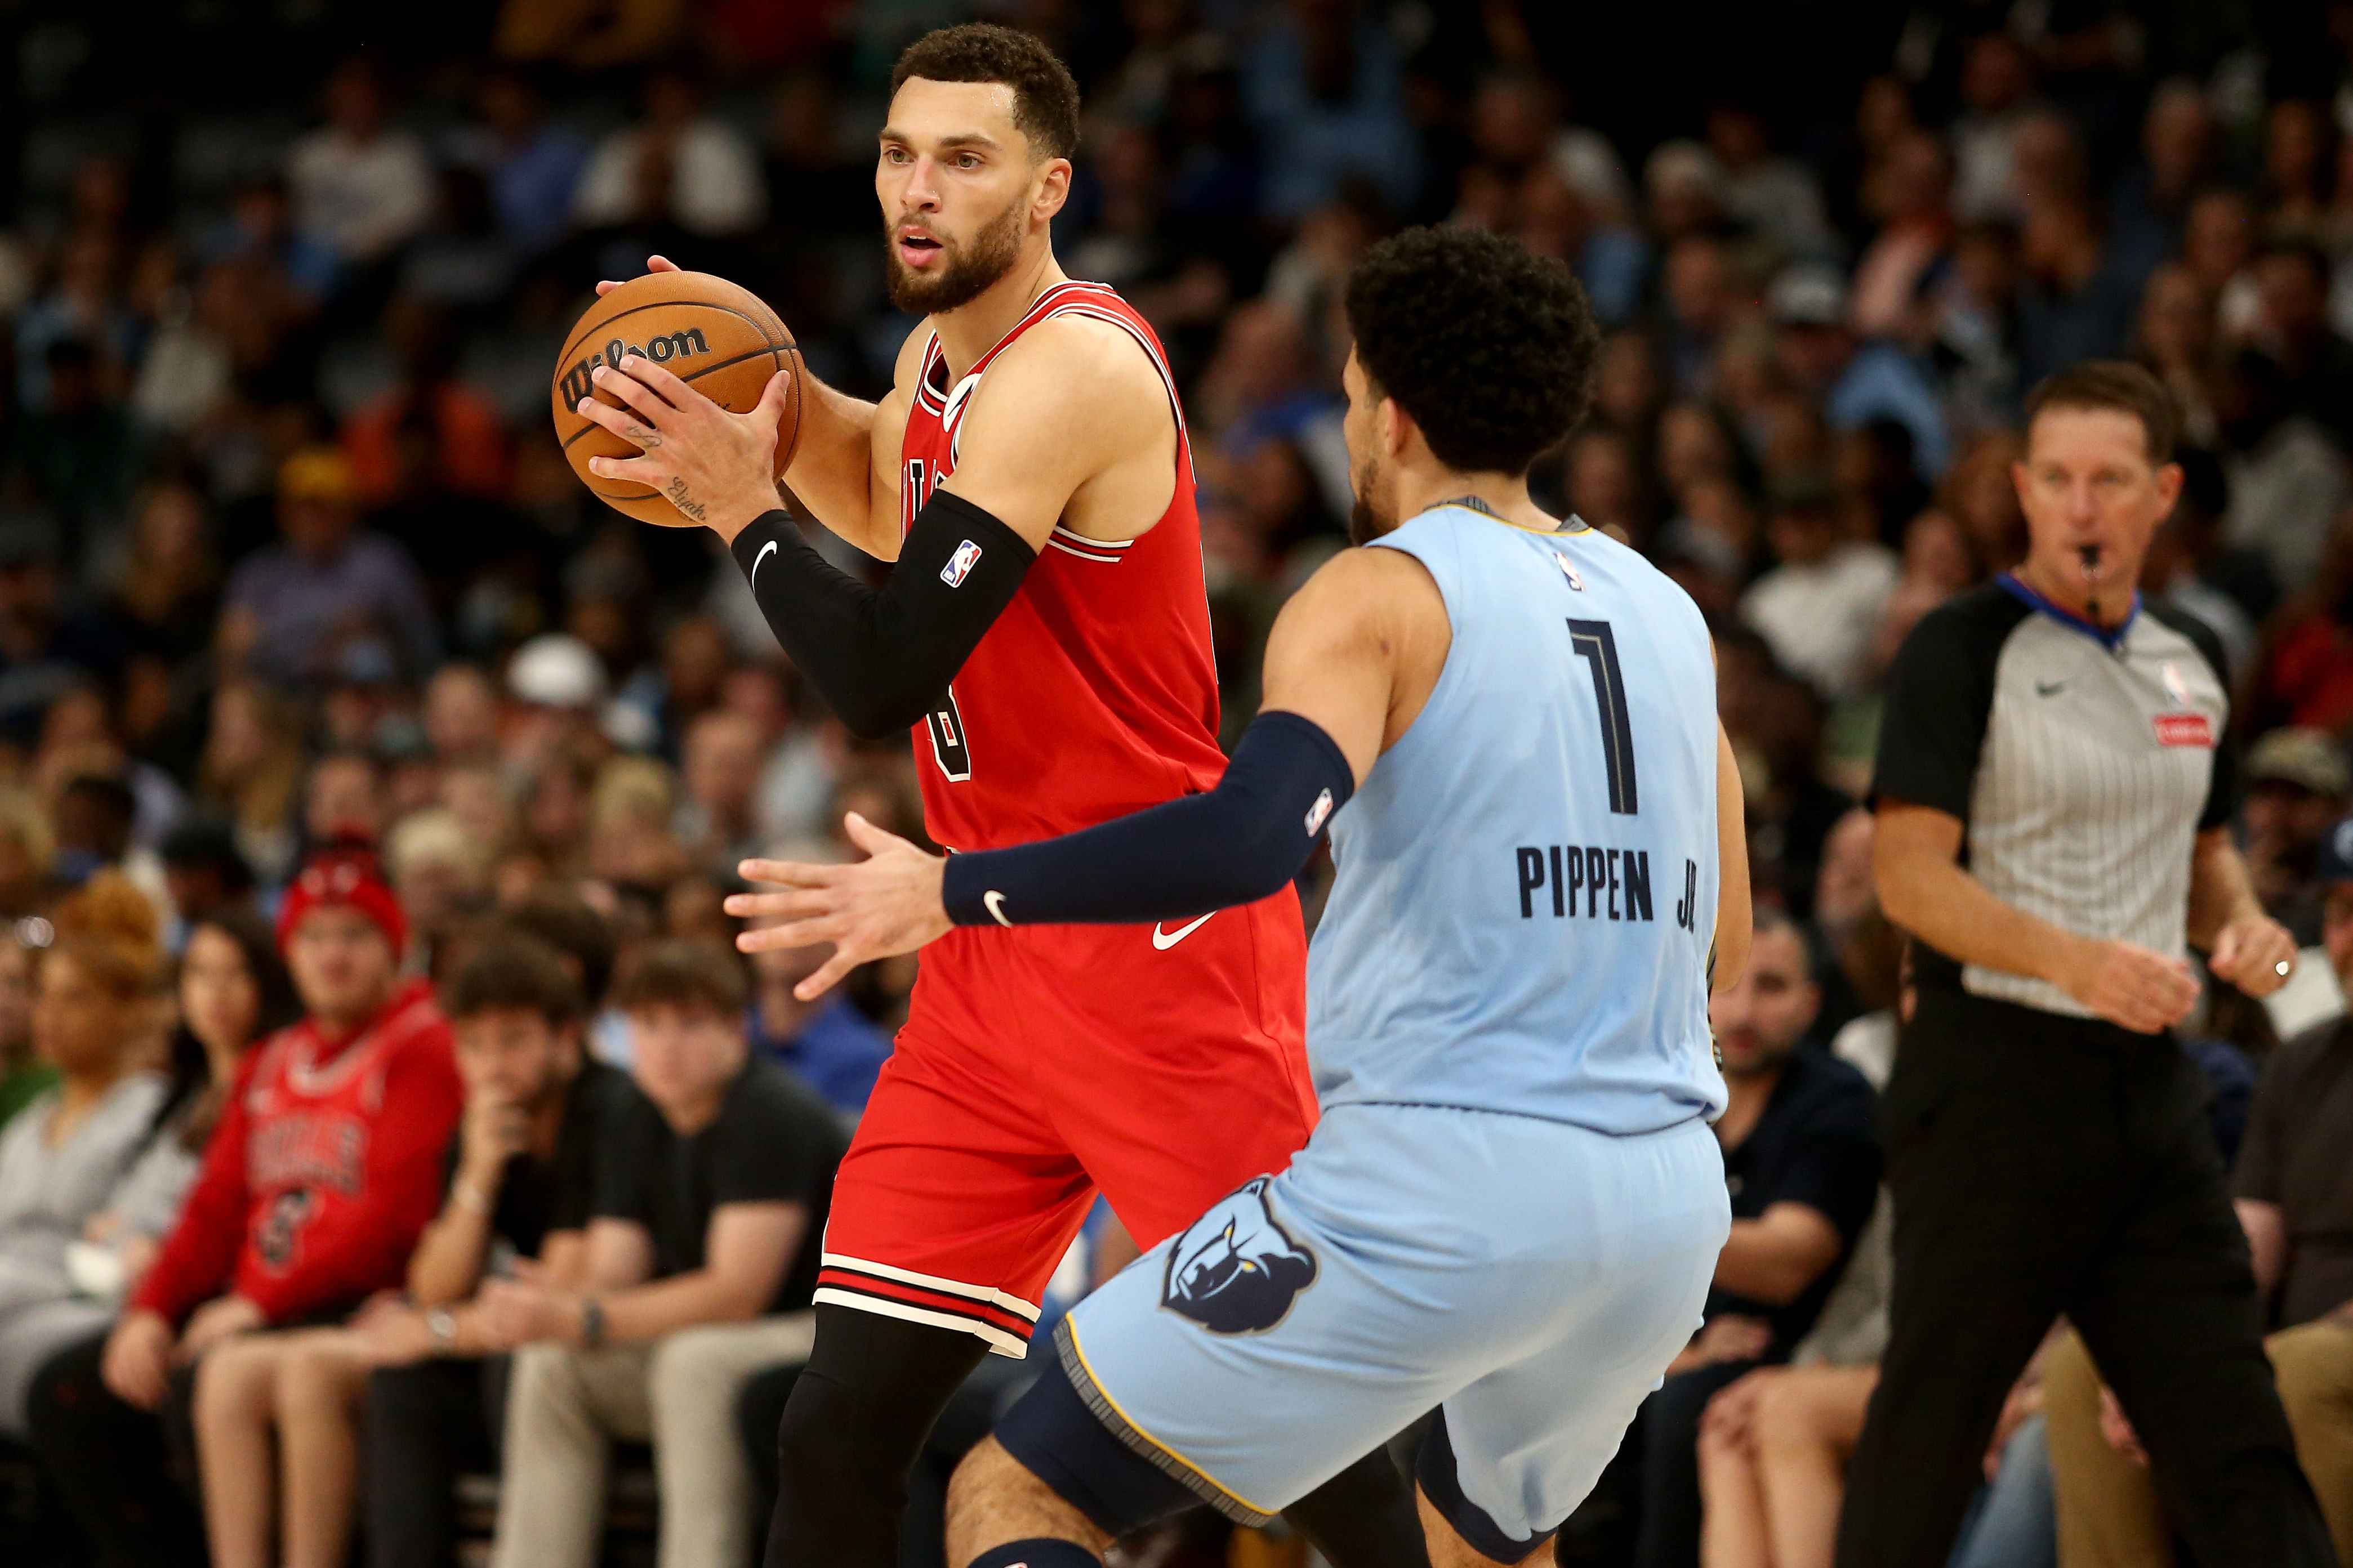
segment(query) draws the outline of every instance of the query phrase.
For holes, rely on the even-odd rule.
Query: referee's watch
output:
[[[430,1310],[424,1316],[424,1321],[437,1356],[450,1357],[457,1352],[457,1322],[454,1313],[446,1307]]]
[[[581,1309],[581,1333],[583,1349],[593,1352],[604,1348],[607,1334],[606,1318],[602,1301],[593,1295],[583,1299]]]

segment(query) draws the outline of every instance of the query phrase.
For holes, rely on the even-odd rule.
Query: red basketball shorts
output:
[[[838,1174],[816,1300],[975,1333],[1008,1356],[1023,1355],[1044,1289],[1100,1189],[1139,1246],[1148,1248],[1251,1177],[1285,1169],[1314,1127],[1316,1105],[1303,1050],[1303,939],[1296,897],[1289,891],[1191,923],[957,930],[924,950],[909,1015]]]

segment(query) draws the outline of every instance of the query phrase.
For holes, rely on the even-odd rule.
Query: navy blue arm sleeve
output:
[[[934,493],[919,512],[882,588],[873,589],[827,563],[783,510],[765,514],[735,537],[731,549],[779,644],[856,736],[877,740],[922,721],[1018,589],[1036,553],[1018,533],[980,507],[944,491]]]
[[[948,915],[960,924],[1135,923],[1202,914],[1269,897],[1300,873],[1328,820],[1354,791],[1351,769],[1336,743],[1319,726],[1293,712],[1261,713],[1245,732],[1215,791],[1168,802],[1073,834],[1013,847],[951,856],[944,871],[944,900]]]

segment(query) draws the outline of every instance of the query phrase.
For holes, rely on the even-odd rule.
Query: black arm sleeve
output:
[[[877,740],[923,721],[1018,588],[1037,553],[1019,535],[987,511],[953,494],[936,491],[918,514],[883,587],[874,590],[832,566],[808,543],[788,514],[781,510],[765,514],[737,535],[731,550],[779,643],[856,736]]]
[[[1215,791],[1180,798],[1071,835],[1013,847],[951,856],[944,871],[944,903],[957,924],[1134,923],[1205,913],[1269,897],[1299,873],[1330,818],[1353,793],[1353,774],[1340,748],[1320,727],[1295,713],[1263,713],[1248,728]]]

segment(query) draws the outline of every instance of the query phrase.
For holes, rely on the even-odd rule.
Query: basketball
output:
[[[597,300],[574,328],[554,368],[551,395],[555,430],[572,468],[589,489],[610,506],[641,521],[662,526],[695,526],[657,490],[643,484],[597,477],[587,466],[592,457],[635,458],[640,449],[576,412],[579,400],[591,395],[613,408],[623,406],[620,399],[592,383],[593,371],[631,353],[663,366],[723,408],[740,414],[755,406],[771,375],[783,369],[792,377],[778,431],[775,472],[781,479],[797,444],[802,397],[800,359],[792,336],[777,316],[755,295],[726,279],[704,272],[662,272],[642,274]]]

